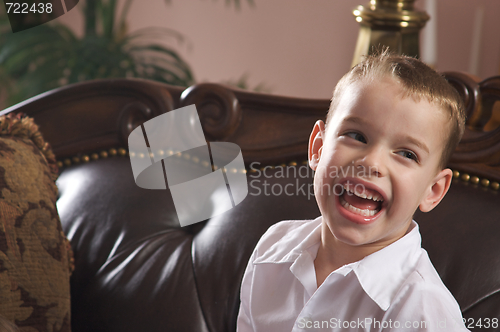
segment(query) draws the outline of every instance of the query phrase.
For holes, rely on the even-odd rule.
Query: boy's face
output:
[[[444,112],[436,106],[422,99],[417,103],[411,98],[403,99],[396,81],[390,78],[370,83],[360,81],[347,86],[325,132],[323,121],[317,122],[311,135],[309,148],[310,166],[316,170],[314,182],[315,196],[332,241],[338,241],[351,246],[369,246],[377,250],[388,245],[403,236],[408,229],[415,211],[418,207],[426,213],[437,205],[448,190],[452,176],[451,169],[439,170],[439,164],[448,131],[448,123]]]

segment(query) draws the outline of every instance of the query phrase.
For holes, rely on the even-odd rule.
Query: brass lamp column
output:
[[[415,57],[419,57],[419,32],[425,25],[429,17],[425,12],[414,10],[414,4],[415,0],[371,0],[367,6],[359,6],[353,11],[356,21],[360,23],[360,30],[353,59],[352,66],[360,62],[363,55],[372,53],[374,49],[380,49],[381,46],[388,46],[391,51],[399,54],[403,54]]]

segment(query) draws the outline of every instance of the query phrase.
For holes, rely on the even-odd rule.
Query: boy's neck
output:
[[[356,262],[373,253],[387,246],[387,244],[379,244],[355,246],[349,245],[339,240],[332,234],[325,222],[324,222],[321,227],[321,243],[316,257],[314,261],[314,266],[316,275],[317,287],[319,287],[330,274],[334,271],[345,265]]]

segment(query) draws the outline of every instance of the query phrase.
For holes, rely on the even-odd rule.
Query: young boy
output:
[[[312,221],[285,221],[272,226],[261,238],[250,260],[242,282],[238,331],[430,331],[466,331],[458,304],[444,285],[421,245],[419,229],[412,217],[417,208],[424,212],[430,211],[441,201],[448,190],[452,179],[452,171],[444,167],[463,134],[465,118],[461,98],[443,77],[416,59],[383,52],[376,56],[370,56],[344,76],[335,88],[326,124],[318,120],[312,131],[309,143],[309,165],[315,172],[314,182],[315,196],[322,216]]]

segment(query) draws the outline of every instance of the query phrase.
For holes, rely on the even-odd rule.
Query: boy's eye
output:
[[[345,134],[347,136],[363,143],[367,143],[366,139],[365,138],[362,134],[355,132],[349,132]]]
[[[415,153],[412,152],[407,150],[403,150],[396,153],[399,154],[404,157],[410,159],[414,160],[415,162],[419,162],[418,158]]]

